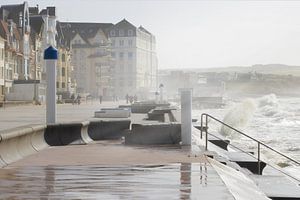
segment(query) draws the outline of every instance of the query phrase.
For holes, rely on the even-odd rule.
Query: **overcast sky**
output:
[[[260,64],[279,63],[293,65],[300,65],[300,1],[244,1],[240,0],[226,1],[204,1],[196,0],[192,1],[150,0],[56,0],[29,0],[30,7],[38,4],[42,8],[55,5],[58,10],[58,20],[63,21],[102,22],[107,22],[116,23],[125,18],[137,26],[142,25],[156,36],[157,40],[157,50],[160,68],[222,67],[231,66],[244,66],[256,64]],[[13,3],[20,3],[23,1],[11,0],[0,0],[1,5]]]

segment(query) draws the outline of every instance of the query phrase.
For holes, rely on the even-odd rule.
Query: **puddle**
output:
[[[177,163],[179,164],[161,165],[149,165],[127,166],[123,165],[117,166],[61,166],[9,168],[0,169],[0,199],[169,199],[199,199],[200,195],[204,199],[232,199],[227,189],[219,177],[209,164],[205,163]]]

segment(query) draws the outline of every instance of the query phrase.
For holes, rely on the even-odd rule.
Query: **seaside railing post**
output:
[[[205,119],[205,131],[206,135],[205,138],[206,136],[205,143],[205,149],[207,152],[208,148],[208,127],[207,129],[208,125],[208,115],[204,115],[206,116]]]
[[[202,140],[203,132],[203,115],[205,114],[202,114],[201,117],[201,126],[200,133],[200,137]]]
[[[261,170],[260,163],[261,165],[260,161],[261,163],[260,158],[260,142],[258,142],[258,174],[261,174]]]

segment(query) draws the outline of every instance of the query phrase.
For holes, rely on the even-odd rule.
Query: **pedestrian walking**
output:
[[[100,104],[102,104],[102,98],[103,98],[101,94],[99,97]]]

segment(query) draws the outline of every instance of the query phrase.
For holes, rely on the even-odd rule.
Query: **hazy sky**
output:
[[[205,67],[217,67],[259,64],[278,63],[294,65],[300,65],[300,1],[244,1],[240,0],[226,1],[204,1],[196,0],[192,1],[150,0],[73,0],[28,0],[29,4],[32,6],[39,4],[40,8],[51,5],[55,5],[58,10],[58,19],[61,21],[106,22],[116,23],[125,18],[137,26],[142,25],[156,36],[157,40],[157,49],[160,68]],[[23,1],[11,0],[0,0],[0,4],[20,3]]]

